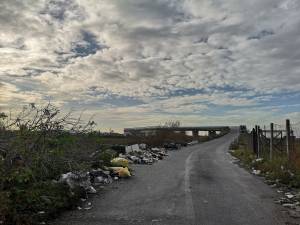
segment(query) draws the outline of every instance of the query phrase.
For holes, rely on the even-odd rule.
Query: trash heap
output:
[[[143,164],[150,165],[159,160],[161,160],[168,156],[166,148],[150,148],[145,144],[136,144],[129,146],[111,146],[109,150],[116,152],[118,156],[113,158],[108,161],[102,163],[107,164],[99,168],[95,168],[87,172],[69,172],[65,174],[62,174],[58,182],[61,183],[67,184],[71,190],[79,189],[83,190],[85,194],[85,198],[82,198],[82,202],[85,202],[88,197],[88,194],[96,194],[97,192],[96,188],[111,184],[112,182],[117,180],[121,178],[130,178],[132,175],[132,169],[128,166],[131,164]],[[97,151],[90,155],[91,158],[97,158],[97,155],[101,154],[102,151]],[[78,207],[78,209],[91,209],[91,203],[87,202],[88,205],[85,207]]]
[[[129,160],[129,163],[138,164],[146,164],[150,165],[157,161],[162,160],[167,156],[168,156],[167,150],[164,148],[149,148],[144,144],[139,144],[141,145],[136,144],[136,145],[127,146],[125,150],[126,154],[120,154],[119,156],[128,160]]]

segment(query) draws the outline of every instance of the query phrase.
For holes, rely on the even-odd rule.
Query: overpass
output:
[[[186,134],[186,132],[192,132],[192,133],[194,137],[199,136],[199,132],[202,131],[207,131],[209,136],[212,137],[219,135],[222,135],[229,132],[230,128],[227,126],[202,126],[188,127],[190,126],[184,127],[167,127],[155,126],[153,127],[145,127],[129,128],[125,128],[124,130],[124,134],[128,136],[149,136],[158,134],[160,132],[167,132],[182,133]]]

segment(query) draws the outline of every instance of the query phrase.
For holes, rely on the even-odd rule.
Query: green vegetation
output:
[[[267,180],[271,183],[276,183],[289,186],[295,188],[300,188],[300,169],[283,154],[278,154],[274,156],[273,160],[269,160],[267,156],[263,156],[263,158],[257,159],[255,154],[253,152],[250,145],[248,144],[251,137],[249,134],[241,134],[238,139],[233,142],[230,146],[230,151],[232,155],[240,160],[240,164],[249,170],[254,171],[259,171],[260,176],[265,176]]]
[[[62,115],[58,109],[49,103],[46,107],[38,108],[33,104],[25,108],[14,119],[2,113],[0,119],[0,213],[0,223],[8,225],[31,225],[39,223],[55,216],[63,210],[75,207],[79,199],[86,196],[86,191],[82,188],[70,189],[68,185],[58,182],[60,175],[72,171],[87,171],[92,168],[99,168],[110,165],[110,160],[117,154],[110,150],[105,150],[105,146],[101,145],[104,138],[92,131],[92,127],[95,125],[93,121],[83,124],[80,119],[73,119],[70,114]]]

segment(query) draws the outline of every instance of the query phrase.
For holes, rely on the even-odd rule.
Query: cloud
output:
[[[213,0],[152,0],[122,0],[53,0],[29,1],[3,0],[0,4],[0,55],[0,81],[5,85],[1,86],[1,104],[20,104],[30,101],[49,99],[58,102],[65,107],[87,107],[93,110],[98,107],[106,113],[110,106],[116,112],[123,112],[117,123],[129,125],[126,114],[135,110],[153,122],[158,118],[165,118],[169,115],[192,121],[196,114],[207,114],[207,118],[216,116],[217,112],[233,113],[232,109],[244,111],[246,107],[280,106],[289,105],[289,97],[300,92],[300,68],[298,47],[300,43],[299,16],[300,3],[295,0],[267,0],[263,1]],[[283,115],[296,112],[299,108],[286,106],[289,111],[272,112]],[[227,119],[234,121],[243,121],[244,116],[233,115]],[[250,120],[258,119],[256,115],[249,114]],[[288,96],[285,101],[279,96]],[[141,118],[136,124],[144,123]],[[117,122],[111,118],[112,124]],[[134,126],[134,117],[131,121]]]

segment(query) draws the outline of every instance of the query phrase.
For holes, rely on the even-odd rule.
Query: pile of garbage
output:
[[[83,188],[88,194],[93,194],[97,193],[96,189],[93,187],[112,183],[114,181],[112,180],[117,180],[120,178],[126,178],[131,177],[131,173],[127,167],[108,167],[104,170],[105,169],[94,169],[88,172],[69,172],[65,174],[62,174],[58,182],[67,184],[70,188],[71,189],[79,188]]]
[[[150,165],[158,161],[163,159],[167,156],[168,156],[167,150],[164,148],[149,148],[144,144],[139,144],[141,145],[136,144],[136,145],[127,146],[126,149],[126,153],[124,154],[120,154],[119,156],[126,159],[131,163],[136,164],[146,164]]]
[[[78,210],[84,209],[88,210],[92,208],[91,202],[85,202],[88,198],[88,194],[97,194],[97,187],[103,187],[104,185],[108,185],[117,180],[124,178],[130,178],[132,175],[132,171],[129,166],[131,164],[143,164],[150,165],[156,162],[165,158],[168,154],[166,148],[151,148],[144,144],[134,144],[136,145],[124,146],[111,146],[111,150],[117,152],[118,156],[109,161],[110,166],[104,166],[100,168],[93,169],[88,172],[69,172],[65,174],[62,174],[58,182],[66,184],[72,189],[80,188],[85,191],[86,197],[82,199],[82,203],[86,206],[78,206]],[[90,156],[94,157],[102,151],[97,151]]]

